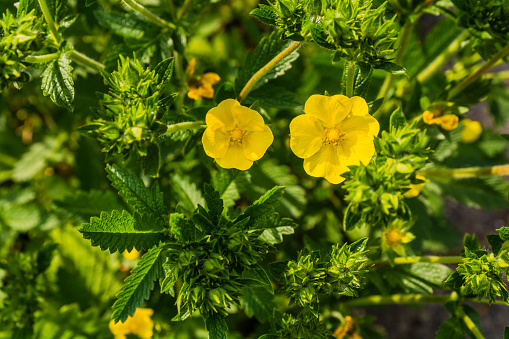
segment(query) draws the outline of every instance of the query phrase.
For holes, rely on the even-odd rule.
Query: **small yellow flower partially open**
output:
[[[109,324],[109,328],[115,339],[126,339],[126,335],[130,334],[134,334],[143,339],[147,339],[152,338],[153,334],[153,330],[154,324],[151,318],[153,314],[154,310],[147,308],[137,308],[133,317],[129,317],[124,323],[120,322],[116,323],[112,319]]]
[[[460,122],[463,127],[461,131],[460,132],[460,137],[462,142],[465,143],[472,143],[478,140],[482,134],[483,128],[479,121],[473,121],[469,119],[464,119]]]
[[[369,115],[367,102],[361,97],[349,98],[343,95],[326,96],[320,95],[312,95],[305,104],[304,114],[296,117],[290,122],[290,146],[295,155],[304,159],[304,170],[310,175],[316,177],[323,177],[331,183],[336,184],[346,180],[340,175],[350,169],[346,166],[363,164],[367,165],[375,151],[373,139],[379,132],[379,124],[377,120]]]
[[[426,182],[422,182],[424,183],[415,184],[411,184],[407,187],[411,188],[402,195],[406,198],[413,198],[418,196],[426,184]],[[421,175],[416,175],[416,178],[421,180],[425,180],[425,177]]]
[[[218,83],[221,79],[218,74],[212,72],[206,73],[199,77],[198,78],[194,76],[195,70],[196,58],[194,58],[189,61],[187,68],[188,73],[189,77],[188,83],[189,89],[188,93],[188,97],[194,100],[197,100],[203,97],[204,98],[212,99],[214,96],[214,90],[212,86]]]
[[[449,131],[454,129],[458,127],[459,117],[453,114],[438,115],[437,113],[433,113],[429,111],[425,111],[423,114],[423,121],[427,124],[435,124],[439,125],[443,129]]]
[[[241,106],[239,102],[233,99],[226,99],[216,107],[209,110],[206,116],[206,121],[207,127],[203,135],[202,140],[205,152],[209,156],[215,159],[219,166],[226,168],[235,168],[241,170],[247,170],[252,166],[253,162],[262,158],[268,148],[272,143],[274,139],[273,135],[269,127],[265,125],[263,118],[259,113],[245,106]]]

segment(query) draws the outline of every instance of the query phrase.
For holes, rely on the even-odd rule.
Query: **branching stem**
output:
[[[475,80],[484,73],[496,64],[502,58],[509,53],[509,44],[508,44],[503,48],[491,59],[486,62],[473,73],[465,79],[459,84],[455,87],[449,92],[448,99],[452,99],[456,96]]]
[[[162,28],[167,29],[173,30],[177,28],[174,24],[167,21],[163,19],[156,15],[140,4],[133,0],[122,0],[127,6],[136,11],[152,22],[156,25]]]
[[[46,0],[38,0],[39,4],[41,8],[46,21],[51,31],[53,36],[57,42],[60,42],[60,38],[58,34],[58,31],[57,26],[51,14],[50,9],[48,5]]]
[[[288,47],[276,56],[263,67],[254,74],[246,84],[240,93],[238,97],[238,101],[240,102],[244,100],[257,82],[261,79],[280,62],[286,57],[299,48],[304,42],[294,42]]]
[[[484,337],[470,317],[465,313],[463,307],[459,306],[456,311],[456,313],[462,320],[467,327],[472,333],[476,339],[484,339]]]
[[[76,62],[88,67],[96,71],[97,71],[98,68],[105,68],[105,66],[101,63],[95,60],[90,58],[87,56],[77,51],[73,50],[72,54],[71,55],[71,59]]]
[[[23,59],[24,62],[33,63],[42,63],[51,61],[56,59],[59,58],[60,54],[61,53],[52,53],[50,54],[41,55],[33,56],[28,56]]]
[[[509,175],[509,164],[504,164],[506,165],[501,165],[489,167],[475,167],[465,168],[443,169],[433,169],[421,170],[417,173],[425,177],[453,178],[469,178],[481,176],[498,176]]]

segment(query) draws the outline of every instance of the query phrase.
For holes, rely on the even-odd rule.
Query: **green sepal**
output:
[[[328,35],[325,29],[320,25],[311,22],[310,27],[310,32],[313,39],[318,45],[327,49],[331,50],[335,50],[338,48],[333,44],[329,43],[327,40]]]

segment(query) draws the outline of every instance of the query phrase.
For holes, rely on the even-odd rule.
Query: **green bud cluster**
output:
[[[509,0],[454,0],[452,1],[458,10],[458,24],[463,27],[468,28],[472,34],[473,44],[477,52],[486,60],[492,57],[501,47],[509,42]]]
[[[306,250],[299,252],[297,260],[284,263],[275,263],[271,265],[271,270],[281,284],[281,288],[290,299],[290,305],[295,304],[304,307],[318,317],[319,294],[332,294],[350,296],[358,296],[357,291],[363,287],[368,266],[367,250],[364,250],[368,239],[361,239],[352,244],[334,245],[331,251],[326,257],[322,258],[318,252],[307,252]]]
[[[281,319],[276,325],[277,328],[273,330],[271,334],[264,335],[259,339],[286,339],[301,338],[324,339],[334,339],[334,338],[323,322],[316,317],[311,315],[307,312],[301,312],[296,316],[284,314]]]
[[[398,110],[392,115],[390,134],[383,130],[381,139],[375,138],[375,147],[377,152],[376,161],[372,161],[366,166],[362,164],[353,168],[351,172],[345,174],[350,178],[345,182],[344,187],[348,192],[345,198],[346,201],[350,202],[345,213],[344,222],[345,228],[349,230],[366,224],[373,226],[387,226],[394,218],[402,218],[406,220],[411,220],[410,210],[403,200],[403,195],[409,188],[410,184],[423,182],[416,178],[416,171],[422,168],[426,164],[430,150],[426,146],[427,141],[426,131],[417,128],[417,122],[407,124],[402,113]]]
[[[284,32],[284,37],[290,39],[298,41],[304,40],[304,38],[301,34],[304,18],[306,18],[306,14],[304,10],[303,5],[300,1],[296,0],[277,0],[275,6],[273,7],[276,14],[275,22],[277,27],[281,28]]]
[[[397,32],[394,26],[395,17],[389,20],[385,19],[385,4],[375,8],[370,1],[355,0],[351,1],[341,1],[337,0],[332,2],[330,6],[323,11],[323,17],[312,26],[311,32],[316,42],[322,41],[324,34],[326,43],[324,47],[329,48],[333,45],[336,50],[334,58],[336,60],[343,58],[352,61],[369,63],[372,67],[377,68],[389,60],[389,56],[394,53],[394,44],[397,39]]]
[[[44,46],[43,41],[45,40],[44,33],[47,29],[43,18],[35,16],[35,9],[27,14],[23,13],[17,19],[8,9],[2,16],[0,23],[0,92],[9,85],[13,85],[20,89],[21,83],[29,81],[30,77],[26,70],[30,63],[24,61],[25,57],[38,53]]]
[[[161,290],[175,296],[174,286],[179,280],[182,284],[177,294],[177,303],[179,314],[174,320],[183,320],[198,310],[206,319],[216,314],[227,315],[226,309],[235,305],[239,306],[243,287],[264,287],[273,290],[267,274],[260,265],[267,253],[275,251],[273,246],[263,241],[260,237],[264,231],[262,223],[257,226],[252,224],[252,215],[241,215],[232,221],[223,212],[223,206],[218,193],[206,184],[206,193],[207,203],[211,209],[207,211],[201,206],[196,210],[191,219],[187,219],[183,214],[173,213],[170,217],[171,233],[176,240],[165,245],[167,259],[163,265],[166,275]],[[281,194],[283,188],[278,188]]]
[[[509,294],[502,278],[500,265],[493,254],[489,254],[485,251],[471,251],[465,247],[465,251],[463,263],[459,264],[456,272],[462,277],[462,288],[465,294],[475,294],[480,301],[486,295],[490,302],[495,302],[495,297],[499,297],[505,301],[509,301]]]
[[[100,107],[95,110],[95,118],[92,123],[81,127],[80,131],[99,140],[103,146],[103,150],[106,154],[106,161],[116,154],[126,156],[131,149],[135,149],[141,157],[146,157],[150,146],[155,144],[158,137],[167,131],[167,126],[160,121],[163,116],[173,101],[174,95],[166,95],[165,90],[172,72],[173,60],[169,59],[163,61],[153,69],[144,69],[138,59],[131,60],[120,55],[120,59],[118,63],[118,70],[110,74],[101,70],[103,76],[110,89],[108,94],[100,93]]]

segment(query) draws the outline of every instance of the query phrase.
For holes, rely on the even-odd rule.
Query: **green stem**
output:
[[[53,19],[48,5],[46,1],[47,0],[38,0],[39,4],[41,8],[46,21],[56,41],[59,42],[60,40],[58,33],[57,25]]]
[[[455,87],[449,92],[448,99],[454,98],[457,95],[475,80],[484,73],[497,63],[502,58],[509,53],[509,43],[504,48],[497,53],[493,58],[486,62],[479,68]]]
[[[50,54],[40,55],[32,56],[28,56],[23,59],[24,62],[31,63],[42,63],[51,61],[56,59],[59,58],[60,54],[61,53],[52,53]]]
[[[172,133],[183,130],[194,129],[203,128],[201,127],[205,124],[204,123],[203,121],[199,121],[195,122],[185,122],[177,123],[172,125],[168,125],[167,131],[164,133],[167,134]]]
[[[286,57],[299,48],[304,42],[294,42],[288,47],[270,61],[263,67],[254,74],[246,84],[240,93],[238,97],[238,101],[240,102],[245,99],[256,83],[262,78],[280,62]]]
[[[459,306],[456,311],[456,313],[463,321],[467,327],[472,333],[476,339],[484,339],[484,337],[470,317],[465,313],[463,307]]]
[[[183,56],[176,52],[174,53],[175,60],[174,67],[175,73],[178,83],[179,93],[176,102],[176,109],[179,114],[182,110],[186,93],[186,82],[184,78],[183,61]]]
[[[420,262],[433,263],[451,264],[458,263],[462,262],[462,256],[427,256],[425,257],[399,257],[394,259],[394,264],[407,264]],[[390,261],[380,261],[375,263],[376,266],[381,266],[390,264]]]
[[[346,87],[346,96],[350,98],[353,97],[354,92],[355,74],[356,65],[354,61],[349,61],[348,65],[348,69]]]
[[[475,167],[465,168],[443,169],[433,169],[421,170],[417,173],[425,177],[453,178],[469,178],[481,176],[494,176],[509,175],[509,164],[504,164],[506,165],[501,165],[489,167]]]
[[[105,67],[103,64],[93,59],[92,59],[85,55],[77,51],[73,50],[72,54],[71,55],[71,59],[74,61],[90,68],[97,71],[98,69],[99,68],[104,69]]]
[[[412,294],[379,295],[373,295],[344,301],[343,304],[348,306],[355,307],[378,305],[395,304],[420,304],[424,303],[437,304],[444,304],[450,301],[458,300],[458,296],[456,292],[454,292],[449,295],[434,295]],[[490,303],[489,299],[483,299],[479,300],[475,298],[462,298],[462,301],[475,302],[490,304],[509,305],[509,304],[501,300],[496,300]]]
[[[429,79],[436,73],[441,70],[442,66],[455,54],[457,53],[460,47],[462,42],[467,38],[469,34],[467,30],[465,30],[440,54],[423,70],[417,75],[417,79],[420,83],[424,83]]]
[[[150,11],[140,4],[136,2],[133,0],[122,0],[125,4],[145,17],[156,25],[162,28],[167,29],[173,30],[177,27],[174,24],[167,21],[159,17]]]
[[[397,65],[401,64],[404,58],[407,46],[411,36],[411,33],[414,27],[415,23],[416,22],[408,20],[402,28],[399,41],[399,46],[394,60]],[[377,98],[381,98],[387,96],[387,94],[390,89],[395,78],[395,75],[389,73],[386,77],[377,97]]]
[[[189,9],[191,4],[192,0],[186,0],[184,4],[179,12],[178,17],[178,21],[180,21],[182,19]]]

